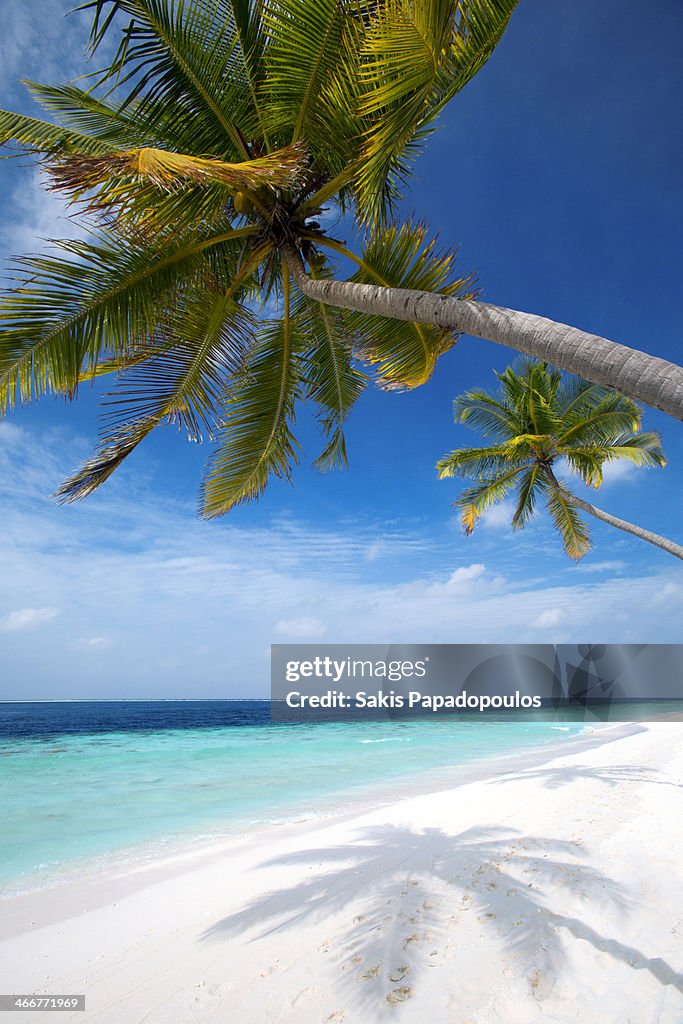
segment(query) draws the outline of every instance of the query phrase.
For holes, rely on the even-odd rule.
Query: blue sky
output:
[[[452,398],[471,386],[492,384],[492,370],[512,362],[512,352],[466,337],[441,362],[433,381],[405,396],[368,391],[348,424],[349,472],[320,476],[304,461],[291,485],[276,481],[259,503],[207,524],[195,519],[196,492],[207,450],[187,443],[173,427],[160,430],[97,495],[78,505],[58,508],[46,497],[90,450],[96,433],[97,394],[87,391],[71,406],[49,398],[0,422],[0,659],[0,698],[267,696],[269,643],[276,641],[451,642],[540,641],[679,642],[683,599],[683,575],[676,560],[641,542],[595,523],[593,553],[576,565],[566,559],[545,515],[520,533],[511,533],[507,509],[495,510],[470,538],[463,537],[450,510],[459,484],[437,481],[433,464],[446,450],[478,439],[452,422]],[[659,0],[650,20],[636,0],[522,0],[506,36],[489,64],[452,104],[417,169],[404,209],[428,220],[448,244],[460,244],[462,269],[478,271],[487,301],[540,313],[680,361],[680,285],[681,191],[683,77],[679,57],[683,10],[678,0]],[[82,72],[87,19],[82,14],[63,19],[69,2],[41,0],[22,5],[0,0],[0,105],[31,110],[17,78],[61,81]],[[681,540],[683,425],[648,411],[645,426],[661,431],[670,463],[666,470],[612,472],[594,500],[614,513]],[[43,193],[28,160],[0,164],[0,255],[40,248],[39,238],[79,234],[54,197]],[[304,414],[299,421],[309,463],[319,453],[318,438]]]

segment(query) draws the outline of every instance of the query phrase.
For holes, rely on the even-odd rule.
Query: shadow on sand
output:
[[[507,775],[496,776],[490,780],[490,784],[503,784],[525,779],[538,780],[548,789],[555,789],[582,780],[595,781],[612,787],[627,783],[640,783],[670,786],[674,788],[683,788],[683,785],[674,782],[662,776],[662,772],[643,766],[608,766],[572,765],[567,766],[524,769]]]
[[[307,866],[310,872],[305,879],[266,894],[210,927],[201,938],[211,941],[239,934],[243,943],[280,932],[285,943],[288,931],[303,923],[320,922],[339,914],[333,930],[342,936],[328,954],[338,963],[339,995],[367,1014],[409,999],[419,988],[421,977],[448,962],[452,978],[458,978],[462,944],[490,943],[496,936],[512,962],[519,964],[526,990],[541,1000],[550,993],[564,966],[571,935],[636,971],[646,971],[662,985],[671,985],[683,993],[683,976],[662,958],[654,958],[608,934],[601,934],[576,915],[588,904],[611,922],[611,931],[617,931],[629,909],[629,901],[610,878],[582,862],[587,849],[578,842],[522,835],[512,829],[476,827],[452,836],[432,827],[421,831],[388,825],[359,830],[351,843],[337,847],[304,850],[263,862],[263,867]],[[476,984],[476,977],[462,981]]]

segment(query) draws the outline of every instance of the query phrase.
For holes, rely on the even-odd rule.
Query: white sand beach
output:
[[[105,1024],[180,1024],[212,1021],[245,1024],[362,1024],[372,1020],[426,1024],[577,1024],[681,1024],[683,1016],[683,725],[676,722],[601,731],[584,747],[540,763],[504,764],[490,776],[436,793],[416,795],[341,818],[276,827],[250,837],[122,873],[104,875],[5,901],[1,906],[0,958],[3,992],[86,993],[86,1013],[60,1013],[59,1020]],[[21,1021],[44,1021],[46,1014],[25,1012]]]

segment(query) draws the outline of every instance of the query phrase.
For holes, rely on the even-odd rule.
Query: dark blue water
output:
[[[221,700],[207,701],[166,700],[162,701],[97,701],[0,703],[0,737],[29,737],[64,735],[187,729],[219,728],[268,725],[271,721],[270,702],[250,700],[232,701]]]

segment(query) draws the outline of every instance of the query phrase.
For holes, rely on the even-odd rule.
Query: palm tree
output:
[[[392,222],[395,204],[413,159],[442,109],[485,63],[505,30],[517,0],[92,0],[83,6],[94,11],[91,52],[119,31],[121,45],[90,88],[28,84],[33,94],[62,124],[0,111],[0,142],[13,141],[42,156],[53,184],[88,214],[88,240],[58,242],[50,255],[19,259],[15,285],[0,302],[0,404],[6,409],[50,391],[72,398],[81,384],[107,373],[116,374],[97,451],[57,492],[63,501],[82,497],[101,485],[157,424],[174,422],[196,440],[207,434],[217,441],[202,488],[201,511],[211,517],[262,493],[270,475],[289,477],[300,453],[293,431],[298,403],[309,400],[316,407],[326,443],[315,464],[323,470],[346,463],[343,423],[371,375],[383,388],[412,388],[427,381],[439,356],[465,331],[536,353],[682,417],[683,369],[537,317],[479,304],[473,278],[455,273],[455,252],[439,249],[424,224]],[[328,202],[356,217],[358,252],[332,237],[317,219]],[[351,259],[357,269],[349,282],[334,279],[331,258]]]
[[[523,528],[535,514],[539,500],[544,500],[570,558],[579,559],[592,547],[588,530],[578,513],[579,509],[614,527],[644,539],[683,560],[683,547],[659,535],[625,521],[572,494],[557,478],[553,468],[560,464],[577,474],[584,483],[598,489],[603,481],[603,467],[614,460],[626,460],[639,467],[665,466],[666,462],[658,433],[640,430],[642,412],[632,400],[609,389],[561,373],[536,360],[527,360],[516,370],[510,367],[496,375],[499,385],[496,395],[477,388],[455,399],[456,422],[467,424],[492,440],[486,447],[458,448],[436,463],[440,478],[463,477],[477,481],[476,485],[465,490],[456,503],[466,535],[471,534],[478,519],[487,509],[516,491],[516,505],[512,518],[513,529]]]

